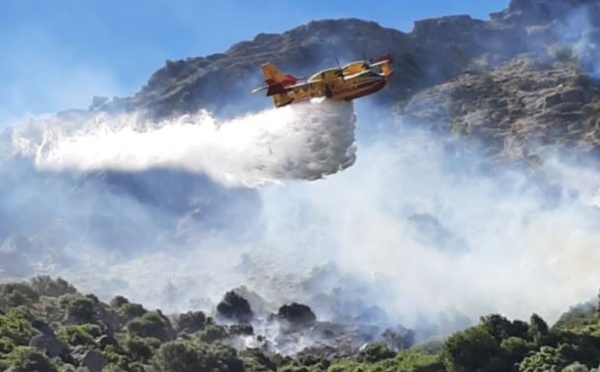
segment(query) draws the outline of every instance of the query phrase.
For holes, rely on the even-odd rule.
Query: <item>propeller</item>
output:
[[[373,60],[368,60],[365,52],[363,51],[362,50],[363,61],[365,61],[363,65],[363,69],[368,70],[372,69],[371,68],[370,64],[372,61]]]
[[[337,76],[341,78],[343,82],[344,80],[345,82],[345,76],[344,78],[343,70],[342,70],[340,62],[337,56],[335,58],[338,68],[337,73],[336,71]]]

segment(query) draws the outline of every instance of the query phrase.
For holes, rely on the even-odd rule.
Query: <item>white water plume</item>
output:
[[[31,125],[25,130],[18,130],[13,133],[13,145],[18,153],[35,159],[36,166],[40,169],[55,171],[67,170],[84,171],[112,170],[117,171],[141,171],[154,168],[173,168],[196,173],[202,173],[227,186],[254,186],[265,183],[293,179],[318,179],[351,166],[355,160],[355,118],[352,102],[331,103],[324,101],[314,101],[275,109],[269,109],[222,123],[205,111],[155,123],[142,119],[133,113],[114,116],[103,114],[76,116],[69,118],[45,118],[46,122]]]

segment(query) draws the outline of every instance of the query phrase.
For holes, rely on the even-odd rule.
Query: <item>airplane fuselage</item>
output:
[[[386,84],[386,77],[375,74],[365,74],[365,75],[353,77],[345,80],[338,79],[327,82],[323,81],[315,81],[296,85],[288,88],[287,94],[292,100],[282,105],[305,101],[317,97],[324,97],[336,101],[346,100],[347,101],[366,96],[381,90]]]
[[[254,89],[253,92],[266,91],[268,96],[272,97],[276,108],[297,102],[306,101],[312,98],[323,97],[336,101],[344,100],[348,101],[374,93],[380,90],[386,85],[386,80],[394,73],[390,66],[391,60],[390,55],[384,55],[375,62],[359,61],[352,62],[342,67],[325,69],[316,73],[306,80],[296,78],[289,74],[279,72],[275,66],[269,62],[261,66],[266,86]],[[305,80],[299,83],[298,80]]]

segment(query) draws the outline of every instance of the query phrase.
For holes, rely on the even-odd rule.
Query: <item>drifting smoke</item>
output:
[[[145,188],[141,199],[136,188],[114,188],[110,180],[101,177],[81,178],[63,169],[96,170],[101,168],[131,170],[124,183],[175,186],[191,181],[168,172],[146,177],[145,167],[160,166],[212,173],[213,177],[230,185],[232,181],[208,162],[180,155],[194,153],[189,147],[175,156],[158,151],[180,147],[176,144],[168,146],[145,138],[161,132],[162,139],[177,138],[190,147],[192,140],[171,133],[195,133],[189,119],[169,130],[165,125],[143,132],[126,127],[133,122],[121,121],[105,133],[89,127],[81,133],[70,129],[60,133],[47,127],[13,132],[13,150],[32,157],[3,162],[4,191],[0,205],[2,216],[13,216],[12,225],[2,230],[5,241],[1,251],[12,263],[21,262],[21,271],[14,265],[2,266],[7,275],[60,274],[85,291],[92,291],[107,299],[116,294],[173,312],[193,308],[210,309],[230,288],[243,287],[260,295],[266,310],[273,311],[281,304],[296,301],[310,305],[321,320],[386,326],[398,324],[441,332],[463,327],[484,313],[500,312],[512,317],[528,317],[534,310],[551,321],[569,306],[592,296],[600,277],[593,263],[600,260],[596,247],[600,242],[594,204],[597,173],[558,162],[546,172],[560,187],[550,196],[546,188],[533,185],[528,175],[514,170],[485,176],[473,171],[477,161],[446,154],[438,139],[420,131],[406,131],[400,136],[365,143],[354,167],[323,181],[265,186],[235,199],[239,189],[227,189],[214,195],[204,183],[183,193],[162,188]],[[320,175],[341,165],[333,159],[350,159],[334,151],[322,157],[299,147],[317,124],[310,120],[291,120],[279,135],[299,133],[302,139],[290,154],[279,142],[270,158],[262,155],[263,147],[221,131],[236,123],[265,123],[253,116],[210,128],[214,141],[232,140],[231,148],[238,148],[239,161],[225,161],[229,173],[235,168],[246,173],[235,182],[253,184],[301,175]],[[302,173],[285,173],[285,160],[297,154],[327,167],[301,167]],[[220,210],[231,210],[230,218],[216,228],[208,225]],[[323,110],[326,118],[334,110],[342,110],[344,118],[353,117],[343,108],[312,106],[296,110]],[[207,212],[193,201],[208,194],[216,208]],[[200,142],[225,155],[227,142]],[[235,127],[265,141],[267,137],[240,125]],[[243,141],[252,156],[244,157],[235,140]],[[100,148],[111,153],[96,161],[91,154]],[[167,208],[172,198],[182,198],[180,209]],[[135,150],[140,151],[133,161],[118,158]],[[110,148],[107,138],[115,138],[121,147]],[[251,221],[241,229],[234,218]],[[354,140],[345,138],[345,155]],[[262,159],[267,171],[256,171]],[[292,119],[299,111],[283,111]],[[33,161],[41,169],[33,170],[27,161]],[[378,125],[366,119],[358,125]],[[294,161],[303,165],[301,156]]]
[[[534,310],[551,322],[571,305],[594,296],[600,277],[595,263],[600,261],[597,198],[600,177],[599,171],[554,159],[545,163],[543,182],[535,182],[527,171],[508,170],[487,174],[476,171],[484,155],[476,153],[467,158],[445,150],[436,136],[413,129],[380,137],[370,129],[392,125],[369,117],[375,109],[359,112],[357,123],[373,140],[361,144],[360,157],[356,158],[353,105],[317,102],[262,112],[222,123],[205,112],[156,124],[135,116],[59,116],[36,119],[0,138],[0,220],[0,276],[61,275],[84,291],[93,291],[105,300],[118,293],[149,306],[171,311],[212,308],[226,291],[240,286],[262,298],[252,304],[270,312],[280,305],[294,301],[310,304],[320,320],[386,326],[399,324],[442,332],[458,329],[486,313],[497,312],[526,319]],[[302,182],[338,173],[317,182]]]
[[[216,181],[229,186],[254,186],[268,182],[295,179],[317,179],[344,169],[355,162],[354,132],[355,120],[352,103],[331,103],[327,101],[314,101],[309,103],[268,110],[226,122],[219,122],[207,112],[203,112],[157,123],[149,123],[135,115],[122,115],[118,117],[103,114],[72,119],[73,123],[52,123],[42,126],[34,124],[28,131],[13,133],[13,142],[15,150],[22,155],[34,158],[35,165],[40,169],[56,171],[69,170],[85,172],[103,170],[135,172],[156,168],[170,168],[208,175]],[[37,132],[34,138],[32,131]]]

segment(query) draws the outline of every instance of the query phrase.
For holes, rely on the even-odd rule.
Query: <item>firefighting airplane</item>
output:
[[[343,67],[326,69],[315,74],[308,79],[298,79],[289,74],[281,73],[273,64],[269,62],[262,65],[262,71],[266,86],[254,89],[253,93],[266,90],[266,96],[272,96],[276,107],[284,106],[294,102],[306,101],[312,98],[325,96],[327,98],[335,101],[344,100],[348,101],[371,94],[378,91],[384,87],[387,79],[392,75],[393,71],[390,66],[392,59],[390,55],[383,55],[373,63],[362,60],[349,63]],[[299,80],[305,81],[299,84]]]

